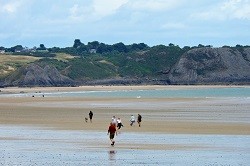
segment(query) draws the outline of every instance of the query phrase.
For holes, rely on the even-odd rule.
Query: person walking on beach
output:
[[[117,126],[117,120],[115,116],[113,116],[111,120],[111,123],[115,126]]]
[[[113,147],[115,143],[115,139],[114,141],[115,133],[117,136],[116,126],[114,124],[110,123],[110,124],[107,135],[109,134],[110,142],[111,140],[111,144]]]
[[[117,122],[117,126],[118,130],[122,128],[120,127],[123,127],[123,125],[120,117],[119,119],[118,117]]]
[[[89,113],[89,118],[91,123],[92,123],[93,113],[91,110]]]
[[[141,126],[142,116],[139,114],[138,113],[137,121],[139,125],[139,128]]]
[[[130,120],[130,126],[132,126],[135,122],[135,118],[132,114]]]

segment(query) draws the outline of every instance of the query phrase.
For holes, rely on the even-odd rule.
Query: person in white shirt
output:
[[[117,126],[117,120],[115,116],[113,116],[111,120],[111,123],[116,126]]]
[[[117,124],[118,130],[122,127],[123,127],[123,125],[121,119],[122,118],[118,118],[117,120]]]
[[[135,122],[135,118],[132,114],[130,120],[130,126],[132,126]]]

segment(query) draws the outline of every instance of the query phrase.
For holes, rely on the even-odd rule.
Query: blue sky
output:
[[[72,46],[75,39],[79,39],[86,44],[91,41],[97,41],[109,44],[114,44],[120,42],[127,44],[140,43],[142,42],[151,46],[162,44],[166,45],[172,43],[181,47],[186,46],[196,46],[200,44],[218,47],[226,45],[233,46],[237,44],[246,45],[250,45],[250,0],[152,0],[51,0],[0,0],[0,46],[9,47],[19,44],[29,47],[38,46],[43,43],[46,47],[63,47]]]

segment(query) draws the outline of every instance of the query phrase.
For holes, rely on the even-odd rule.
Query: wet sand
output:
[[[172,165],[176,166],[183,165],[191,166],[210,165],[237,165],[246,166],[249,164],[250,150],[250,135],[230,135],[188,134],[167,134],[140,132],[127,132],[121,131],[116,137],[116,143],[114,147],[111,146],[105,131],[67,130],[53,130],[49,128],[42,128],[22,126],[0,126],[1,136],[0,142],[1,146],[0,157],[0,165],[57,165],[55,166],[64,165],[165,165]]]
[[[244,100],[236,98],[226,99],[198,98],[174,98],[158,99],[126,98],[120,99],[84,98],[78,97],[74,98],[36,97],[6,97],[0,96],[0,127],[0,143],[4,148],[0,155],[3,160],[0,165],[15,165],[15,161],[24,165],[37,163],[39,165],[45,164],[62,165],[77,165],[90,163],[98,165],[98,157],[104,161],[103,165],[131,164],[138,165],[181,165],[180,162],[184,162],[188,165],[232,165],[246,165],[250,155],[249,139],[250,131],[250,98]],[[13,88],[1,89],[1,94],[7,94],[33,92],[67,91],[88,90],[136,89],[144,89],[167,88],[163,86],[125,87],[99,87],[61,88]],[[114,147],[110,147],[108,137],[106,133],[108,125],[113,115],[121,118],[124,126],[116,138],[118,144]],[[140,129],[136,123],[133,127],[129,126],[129,119],[131,114],[136,116],[139,112],[143,117],[142,122]],[[93,123],[86,123],[84,119],[91,109],[94,113]],[[148,160],[142,160],[142,158],[148,158]],[[151,153],[155,154],[152,159]],[[71,135],[77,137],[72,139]],[[63,147],[70,144],[70,147]],[[162,161],[162,157],[167,158]],[[24,147],[28,145],[29,149]],[[79,137],[77,141],[75,139]]]

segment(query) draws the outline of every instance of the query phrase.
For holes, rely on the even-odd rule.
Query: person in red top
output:
[[[115,133],[117,136],[116,127],[114,124],[110,123],[110,124],[107,135],[109,134],[110,142],[111,140],[111,145],[114,146],[115,140],[114,142]]]

